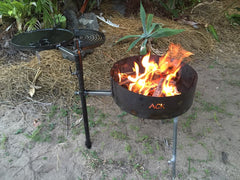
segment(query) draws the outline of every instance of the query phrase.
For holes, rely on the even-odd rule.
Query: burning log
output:
[[[125,80],[119,83],[119,85],[124,86],[122,85],[126,85],[132,82],[131,80],[127,79],[125,79]]]
[[[157,87],[154,92],[152,96],[155,97],[161,97],[162,93],[162,85],[164,81],[163,77],[159,82]]]

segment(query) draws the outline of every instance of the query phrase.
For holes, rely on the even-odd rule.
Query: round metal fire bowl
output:
[[[13,37],[11,44],[12,45],[16,48],[22,50],[38,50],[38,51],[42,50],[55,49],[57,45],[66,45],[73,39],[74,35],[71,31],[64,29],[56,28],[52,28],[54,29],[43,29],[32,31],[21,33]]]
[[[188,64],[182,63],[181,74],[179,81],[177,83],[177,87],[181,94],[179,95],[167,97],[154,97],[141,95],[133,92],[118,84],[118,77],[117,72],[128,72],[132,71],[132,67],[134,67],[133,62],[137,62],[140,67],[140,72],[142,68],[140,61],[143,56],[132,56],[134,57],[129,57],[121,60],[115,63],[112,68],[110,73],[111,77],[112,95],[115,102],[121,109],[133,115],[137,116],[141,118],[150,119],[166,119],[176,117],[186,112],[192,105],[198,77],[196,71],[190,66]],[[159,56],[152,55],[151,59],[153,58],[157,63],[159,59]]]

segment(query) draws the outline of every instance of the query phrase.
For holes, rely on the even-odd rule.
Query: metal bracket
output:
[[[112,91],[108,90],[86,90],[82,93],[84,93],[85,97],[86,95],[99,96],[112,96]],[[77,91],[76,90],[75,95],[80,95],[82,92],[83,91]]]

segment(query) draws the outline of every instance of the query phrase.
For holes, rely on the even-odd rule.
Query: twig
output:
[[[10,101],[0,101],[0,106],[1,104],[8,105],[12,104],[12,102]]]
[[[37,72],[33,80],[32,84],[35,85],[36,81],[40,75],[42,71],[40,70],[42,69],[38,68]]]
[[[49,106],[53,104],[51,103],[45,103],[34,100],[32,98],[28,97],[25,98],[32,101],[32,102],[40,104],[44,106]]]

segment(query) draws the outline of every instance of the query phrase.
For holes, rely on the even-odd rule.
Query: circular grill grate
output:
[[[101,45],[105,42],[105,37],[103,33],[98,31],[86,29],[77,29],[79,30],[75,30],[74,34],[76,38],[77,37],[80,41],[80,47],[83,48],[92,48],[97,47]]]

